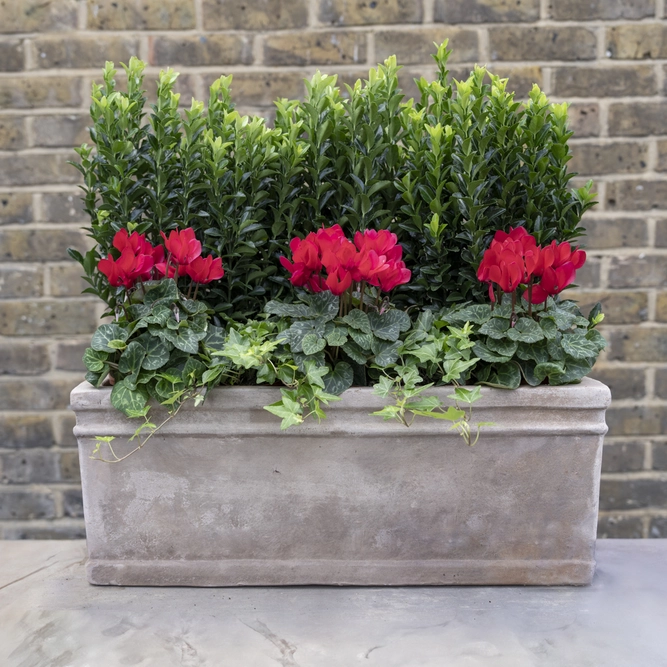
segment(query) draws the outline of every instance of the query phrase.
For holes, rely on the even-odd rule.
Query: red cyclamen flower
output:
[[[568,286],[574,282],[576,270],[582,267],[586,259],[586,253],[578,248],[573,251],[570,244],[566,242],[559,244],[554,240],[550,245],[541,250],[540,259],[535,269],[535,275],[541,277],[540,283],[532,287],[530,298],[531,303],[536,304],[545,302],[549,296],[555,296]],[[528,299],[528,293],[523,295]]]
[[[218,280],[224,276],[224,271],[221,258],[214,258],[210,255],[208,256],[195,258],[186,268],[187,275],[196,283],[206,284],[214,280]]]
[[[110,254],[98,262],[98,268],[107,278],[112,286],[117,287],[123,286],[127,289],[132,288],[138,279],[147,280],[151,278],[156,256],[159,257],[159,251],[148,242],[143,234],[133,232],[130,236],[126,229],[121,229],[115,235],[113,241],[114,248],[120,251],[120,256],[116,259]]]

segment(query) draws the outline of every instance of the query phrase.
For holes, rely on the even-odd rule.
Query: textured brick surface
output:
[[[667,488],[667,102],[667,28],[662,0],[193,0],[0,0],[0,505],[0,536],[13,539],[80,537],[84,535],[73,415],[67,411],[68,391],[84,374],[81,358],[102,308],[80,292],[86,285],[65,251],[69,247],[85,250],[90,242],[79,229],[88,222],[79,197],[77,172],[67,164],[73,146],[90,141],[87,130],[90,85],[106,60],[115,60],[121,89],[126,81],[119,63],[136,54],[148,62],[147,99],[154,103],[156,72],[170,66],[181,72],[176,87],[186,107],[192,96],[207,99],[207,86],[222,74],[233,73],[232,97],[240,110],[272,117],[276,97],[303,98],[303,80],[317,69],[338,74],[340,84],[367,78],[369,67],[393,54],[398,55],[400,84],[408,98],[419,96],[414,78],[434,76],[433,43],[449,38],[451,76],[464,79],[475,62],[489,63],[493,73],[510,78],[508,87],[524,100],[535,82],[557,101],[572,99],[569,115],[574,137],[571,170],[581,174],[572,182],[577,188],[592,177],[600,205],[584,219],[587,233],[580,241],[589,257],[569,294],[579,299],[583,312],[600,300],[606,313],[603,332],[611,344],[592,373],[611,387],[613,398],[603,462],[601,537],[667,537],[667,508],[662,490]]]

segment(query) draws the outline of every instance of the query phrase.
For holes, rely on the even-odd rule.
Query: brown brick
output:
[[[663,442],[653,442],[651,446],[652,448],[652,468],[655,470],[667,470],[667,443]]]
[[[32,195],[28,193],[16,193],[0,193],[0,225],[7,224],[23,224],[32,221],[33,216],[32,201]]]
[[[632,179],[622,181],[607,183],[606,200],[607,207],[611,210],[640,210],[645,211],[655,209],[662,209],[667,208],[667,180],[659,181],[653,181]]]
[[[644,459],[646,447],[645,443],[641,441],[624,441],[620,442],[605,443],[603,448],[602,469],[603,473],[627,472],[643,470],[644,465]]]
[[[32,116],[32,123],[33,145],[39,147],[69,147],[78,146],[85,142],[90,142],[89,134],[87,128],[91,123],[89,116],[75,115],[55,115],[43,116]]]
[[[4,484],[47,483],[60,482],[59,453],[50,451],[36,449],[19,452],[0,453],[0,482]]]
[[[80,472],[79,458],[77,449],[72,451],[64,452],[60,452],[59,468],[60,466],[60,477],[63,482],[80,482],[81,477]]]
[[[609,273],[609,286],[615,288],[660,287],[667,287],[667,258],[663,255],[646,255],[642,256],[625,256],[612,258]]]
[[[657,87],[654,69],[647,65],[632,65],[622,66],[618,65],[614,67],[570,67],[556,68],[553,73],[554,82],[553,87],[554,94],[563,97],[601,97],[651,95],[657,93]]]
[[[179,65],[194,66],[209,66],[235,64],[252,64],[252,38],[248,36],[221,34],[210,34],[195,36],[157,36],[151,38],[149,61],[154,65],[175,66]]]
[[[0,343],[0,375],[4,374],[15,375],[35,375],[46,373],[50,368],[49,350],[46,344],[42,344],[25,342],[13,342],[9,343]]]
[[[57,183],[69,184],[78,182],[80,174],[66,162],[73,156],[56,154],[45,154],[39,155],[31,154],[18,156],[0,156],[0,185],[6,186],[23,185],[33,185]]]
[[[68,107],[80,106],[82,101],[81,92],[81,79],[58,76],[51,77],[0,78],[0,108]]]
[[[6,520],[17,519],[49,519],[55,517],[55,500],[52,492],[22,491],[0,489],[0,519]]]
[[[621,538],[625,539],[629,538],[638,539],[643,537],[643,522],[641,517],[617,515],[611,516],[600,516],[598,522],[598,530],[597,537],[602,539],[609,538]]]
[[[57,347],[56,354],[56,367],[59,370],[74,371],[82,371],[85,373],[85,366],[82,360],[85,351],[89,344],[89,340],[85,342],[60,342]]]
[[[570,170],[584,176],[620,173],[631,173],[643,171],[647,168],[648,144],[633,142],[618,142],[616,143],[584,143],[572,145],[573,158],[569,165]]]
[[[80,378],[74,379],[16,378],[3,378],[0,382],[0,410],[21,410],[32,411],[66,409],[69,403],[69,395],[74,386],[80,382]]]
[[[103,67],[107,60],[127,63],[132,55],[136,56],[139,51],[139,43],[137,38],[131,37],[113,37],[98,35],[91,37],[83,37],[76,35],[70,35],[67,39],[57,38],[39,38],[34,41],[34,50],[36,67],[43,69],[60,68]]]
[[[78,300],[59,300],[0,302],[0,335],[18,335],[87,334],[93,332],[98,324],[96,309],[97,302]]]
[[[0,266],[0,299],[11,298],[21,298],[42,296],[43,292],[43,269],[40,267],[24,267]],[[0,240],[2,237],[2,233],[0,233]]]
[[[570,106],[568,110],[570,128],[574,133],[575,138],[594,136],[598,136],[600,132],[599,113],[599,105],[595,103],[575,103]]]
[[[341,25],[352,25],[422,23],[423,15],[422,0],[320,0],[319,17],[320,22]]]
[[[658,292],[657,296],[656,307],[656,320],[659,322],[667,322],[667,292]]]
[[[84,516],[83,511],[83,506],[82,493],[81,489],[68,489],[63,494],[63,507],[65,516],[76,518]]]
[[[24,124],[24,120],[22,117],[0,116],[0,150],[16,150],[24,148],[26,144]]]
[[[551,17],[559,20],[624,19],[638,19],[655,16],[655,0],[551,0]]]
[[[601,482],[600,497],[600,510],[624,510],[653,507],[658,508],[667,507],[667,485],[661,479],[642,479],[612,480],[603,478]]]
[[[607,338],[610,342],[608,349],[608,360],[617,360],[629,362],[667,362],[667,328],[655,326],[645,327],[635,327],[616,328],[608,332]]]
[[[179,30],[195,28],[195,15],[194,0],[88,0],[88,29],[100,30]]]
[[[609,386],[612,392],[613,400],[630,399],[642,399],[645,395],[645,371],[642,369],[622,367],[624,368],[605,366],[598,363],[594,368],[590,376],[600,381]]]
[[[477,31],[447,27],[436,27],[409,31],[393,30],[382,31],[375,34],[375,49],[376,61],[381,62],[392,55],[396,55],[398,62],[402,65],[419,64],[432,64],[431,56],[435,51],[434,43],[441,43],[444,39],[449,38],[449,48],[453,51],[449,63],[464,62],[476,62],[479,58],[479,49]]]
[[[649,526],[649,538],[667,538],[667,517],[652,517]]]
[[[70,30],[77,27],[77,0],[51,0],[46,2],[42,0],[0,0],[0,25],[4,33],[42,32],[56,30]]]
[[[88,217],[83,208],[83,203],[80,197],[80,193],[46,193],[42,195],[42,216],[44,221],[49,222],[82,222],[87,221]]]
[[[77,296],[81,295],[82,291],[90,286],[82,277],[83,269],[78,263],[73,263],[66,265],[52,266],[49,268],[50,280],[50,292],[52,296],[61,297]]]
[[[204,27],[208,30],[228,29],[237,30],[249,30],[284,29],[305,27],[308,23],[308,0],[246,0],[242,2],[229,2],[229,0],[203,0]]]
[[[648,297],[646,292],[626,291],[599,291],[593,292],[587,291],[583,292],[574,290],[567,290],[566,296],[578,302],[585,315],[598,301],[602,304],[605,315],[605,324],[625,324],[638,323],[647,319],[648,315]]]
[[[664,140],[657,142],[658,156],[656,167],[656,171],[663,172],[667,171],[667,140]]]
[[[22,71],[24,64],[24,43],[20,40],[14,39],[0,42],[0,71]]]
[[[268,72],[241,72],[234,75],[232,86],[232,94],[236,103],[255,107],[272,106],[275,99],[279,97],[296,98],[302,98],[305,90],[303,80],[305,75],[295,72]],[[214,74],[205,78],[205,83],[207,87],[217,78]]]
[[[600,287],[600,270],[601,264],[599,259],[589,257],[582,268],[576,271],[576,284],[583,289],[594,289]]]
[[[17,524],[5,525],[1,536],[5,539],[16,540],[34,539],[37,540],[57,540],[84,539],[86,535],[85,530],[85,525],[83,520],[68,519],[61,520],[41,522],[37,520],[22,524]]]
[[[656,247],[667,247],[667,219],[660,219],[656,221],[656,234],[655,243]]]
[[[45,415],[37,415],[8,414],[0,416],[0,448],[12,448],[49,447],[54,444],[54,437],[51,419]]]
[[[667,27],[661,24],[628,24],[609,28],[607,32],[606,48],[608,57],[622,59],[648,59],[667,58]]]
[[[70,259],[67,253],[67,247],[73,247],[82,252],[86,251],[88,247],[85,234],[81,231],[59,229],[55,230],[45,229],[6,229],[0,231],[0,261],[57,261]]]
[[[78,443],[73,434],[73,429],[76,423],[76,418],[72,411],[59,416],[57,420],[56,435],[56,443],[60,447],[65,447],[78,448]]]
[[[490,51],[492,60],[507,61],[538,60],[561,60],[570,61],[595,59],[596,53],[596,35],[594,31],[583,27],[536,27],[504,26],[489,29]]]
[[[539,0],[436,0],[435,9],[435,21],[446,23],[482,23],[535,21],[539,19],[540,9]]]
[[[327,31],[327,32],[279,33],[266,36],[264,44],[264,62],[268,65],[291,66],[324,65],[366,63],[367,38],[363,32]],[[383,60],[384,56],[377,54],[377,60]]]
[[[585,222],[586,234],[583,238],[583,243],[587,249],[603,249],[629,247],[643,247],[648,244],[647,225],[644,219],[627,218],[607,219],[599,219],[587,218]],[[666,243],[667,241],[667,229],[666,231]]]
[[[633,102],[629,103],[614,103],[609,106],[609,135],[614,136],[645,136],[655,134],[667,134],[667,104],[663,102]]]

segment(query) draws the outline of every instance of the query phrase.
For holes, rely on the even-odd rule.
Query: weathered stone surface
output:
[[[0,335],[21,335],[86,334],[94,331],[98,322],[96,310],[97,302],[82,300],[57,299],[31,302],[22,301],[0,302]]]
[[[448,47],[452,52],[449,62],[476,62],[479,58],[478,34],[473,30],[455,28],[447,26],[407,31],[403,30],[383,30],[375,34],[375,52],[376,58],[380,63],[392,55],[396,55],[399,63],[403,65],[418,64],[430,64],[432,60],[431,55],[435,50],[434,43],[442,43],[445,39],[449,39]]]
[[[52,154],[37,155],[33,153],[17,156],[0,156],[0,186],[31,185],[39,185],[51,183],[67,184],[76,183],[80,180],[80,174],[71,166],[66,163],[72,157],[68,155]]]
[[[629,24],[611,27],[607,29],[606,47],[608,57],[620,59],[659,59],[667,58],[667,27],[662,24],[645,24]]]
[[[584,224],[587,233],[582,239],[587,249],[602,249],[632,247],[645,247],[648,243],[647,225],[644,218],[629,218],[599,219],[587,217]]]
[[[626,327],[613,329],[608,332],[609,343],[608,356],[609,360],[619,360],[633,362],[651,361],[656,362],[667,362],[667,328],[656,326],[648,326],[646,327]]]
[[[88,0],[88,28],[99,30],[183,30],[195,28],[195,13],[194,0]]]
[[[631,538],[635,539],[643,537],[643,522],[641,517],[634,516],[614,515],[600,516],[598,527],[598,538]]]
[[[23,342],[14,342],[8,343],[2,342],[0,345],[0,375],[4,374],[13,375],[38,375],[42,373],[46,373],[51,367],[48,347],[45,343]]]
[[[71,193],[46,193],[42,195],[42,210],[43,220],[47,222],[83,222],[87,220],[87,215],[83,209],[83,203],[80,198],[80,193],[73,192]]]
[[[609,272],[609,286],[615,288],[658,287],[667,286],[667,262],[664,255],[643,255],[641,256],[623,256],[611,258],[611,264]]]
[[[667,105],[663,102],[640,102],[618,103],[611,104],[609,108],[609,132],[611,136],[642,136],[667,133],[667,124],[665,120],[667,113]]]
[[[253,60],[252,53],[252,37],[244,35],[214,34],[193,36],[158,36],[150,38],[150,51],[149,60],[151,64],[170,67],[178,65],[195,66],[209,66],[235,64],[251,64]]]
[[[649,145],[645,143],[631,142],[617,142],[613,143],[577,143],[572,146],[573,158],[569,164],[570,170],[584,176],[639,172],[647,170]]]
[[[0,266],[0,299],[9,298],[20,298],[41,296],[43,292],[43,276],[44,270],[40,267],[24,267]],[[0,241],[3,235],[0,232]]]
[[[32,205],[32,195],[28,193],[13,193],[0,193],[0,225],[9,224],[22,224],[32,221],[33,214]]]
[[[628,211],[632,210],[643,211],[654,209],[667,209],[667,180],[650,180],[630,179],[607,183],[606,200],[607,207],[611,210],[619,210]]]
[[[51,451],[35,449],[18,452],[0,453],[0,482],[6,484],[45,483],[60,482],[59,453]]]
[[[632,399],[642,399],[645,395],[645,386],[646,382],[644,369],[639,368],[616,367],[604,366],[599,363],[595,366],[590,376],[609,386],[611,391],[613,400]]]
[[[82,66],[101,68],[108,59],[116,63],[122,62],[127,63],[132,56],[139,55],[139,42],[137,38],[132,36],[114,37],[100,35],[86,36],[71,35],[66,39],[55,37],[38,38],[34,40],[33,45],[36,67],[41,69],[64,68],[78,68]]]
[[[80,448],[89,555],[89,579],[95,583],[283,584],[294,583],[351,584],[545,583],[589,581],[596,522],[597,481],[608,389],[588,378],[579,385],[519,389],[511,393],[483,388],[484,399],[475,406],[477,419],[495,421],[494,433],[488,432],[475,446],[475,456],[445,427],[426,420],[413,423],[409,435],[396,424],[370,420],[367,415],[383,403],[369,388],[350,389],[328,412],[328,432],[311,423],[287,438],[279,438],[279,424],[260,409],[278,393],[273,389],[227,388],[211,392],[204,406],[196,410],[186,407],[162,430],[160,447],[145,447],[127,476],[86,456],[95,435],[117,435],[119,455],[127,449],[122,442],[135,428],[109,406],[109,390],[96,390],[84,383],[71,394]],[[188,477],[197,479],[197,501],[191,500],[182,472],[184,446],[187,450]],[[146,523],[144,510],[132,509],[140,478],[142,498],[151,505],[151,521]],[[224,469],[216,470],[213,452],[225,443]],[[179,531],[164,531],[165,522],[182,527]],[[547,523],[552,537],[538,539]],[[204,540],[199,538],[202,522],[207,526]],[[218,518],[210,523],[206,518],[211,510]],[[316,458],[303,454],[315,446]],[[584,560],[587,566],[575,565],[570,559]],[[224,435],[218,435],[221,421],[226,424]],[[449,388],[431,390],[445,395]]]
[[[570,127],[574,133],[575,138],[598,136],[600,132],[599,107],[598,103],[573,103],[568,110]]]
[[[648,317],[648,297],[646,292],[624,291],[609,290],[605,291],[584,291],[572,290],[567,292],[567,297],[577,301],[583,312],[588,313],[593,305],[599,302],[602,304],[605,314],[605,324],[627,324],[645,321]]]
[[[489,46],[492,60],[526,61],[533,60],[557,60],[570,61],[595,59],[597,42],[595,32],[589,28],[579,27],[539,27],[503,26],[489,29]]]
[[[82,278],[83,271],[82,267],[76,263],[65,265],[53,266],[49,268],[50,282],[50,295],[58,297],[78,296],[82,294],[83,290],[91,286]]]
[[[342,25],[387,24],[421,23],[423,16],[422,0],[320,0],[318,19],[322,22],[331,24]]]
[[[13,490],[4,489],[0,488],[0,519],[46,519],[55,517],[55,500],[52,492]]]
[[[89,245],[84,232],[74,228],[70,230],[60,229],[54,230],[36,229],[0,229],[0,261],[31,261],[55,261],[68,260],[67,247],[77,248],[81,252],[85,252]]]
[[[7,449],[14,448],[49,447],[54,444],[54,435],[51,420],[49,416],[42,414],[5,414],[0,416],[0,447]]]
[[[640,19],[655,16],[655,4],[653,0],[584,0],[552,0],[550,4],[551,8],[551,17],[560,20],[582,20],[601,19],[605,20],[624,19]]]
[[[646,449],[646,444],[641,441],[625,441],[621,442],[616,442],[606,443],[603,448],[602,467],[602,473],[608,473],[639,471],[643,469]]]
[[[273,30],[305,27],[308,23],[308,0],[249,0],[242,2],[231,2],[227,0],[203,0],[204,27],[208,30]]]
[[[24,66],[24,45],[23,41],[17,39],[0,42],[0,71],[21,71]]]
[[[46,2],[42,0],[0,0],[0,25],[4,33],[23,33],[41,31],[62,31],[74,29],[77,24],[77,0],[50,0]]]
[[[68,107],[79,107],[82,102],[82,83],[80,77],[48,76],[50,77],[33,76],[21,78],[0,79],[0,108]]]
[[[602,97],[650,95],[657,93],[657,84],[653,67],[646,65],[618,65],[614,67],[569,67],[555,68],[553,74],[553,90],[556,95],[564,97]]]
[[[360,32],[330,31],[332,32],[275,33],[266,37],[264,43],[264,61],[266,65],[287,66],[298,66],[343,64],[348,65],[366,61],[367,36]],[[383,60],[382,55],[377,55],[378,59]]]
[[[55,115],[45,116],[41,115],[32,117],[33,145],[37,147],[67,147],[78,146],[84,142],[91,143],[87,127],[93,123],[88,116],[76,115]]]
[[[54,410],[68,408],[68,395],[76,381],[62,378],[55,379],[37,378],[10,378],[3,377],[0,383],[0,410]]]
[[[601,482],[601,495],[600,510],[612,510],[633,509],[650,507],[661,508],[667,508],[667,485],[661,479],[648,479],[640,478],[634,479],[612,480],[603,478]]]
[[[538,20],[540,11],[539,0],[435,0],[435,20],[444,23],[454,23],[521,22]]]

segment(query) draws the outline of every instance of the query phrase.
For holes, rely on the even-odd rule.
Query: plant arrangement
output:
[[[414,418],[426,416],[449,421],[469,445],[477,441],[480,424],[472,425],[470,406],[480,397],[480,387],[575,383],[589,372],[605,341],[595,328],[602,318],[598,306],[586,317],[562,295],[587,257],[570,243],[582,234],[580,217],[594,203],[590,188],[569,189],[567,105],[551,104],[536,85],[524,105],[506,90],[506,81],[477,66],[466,81],[450,81],[446,65],[449,54],[445,41],[434,55],[440,73],[434,82],[418,81],[421,99],[404,101],[398,87],[395,57],[369,72],[369,79],[339,91],[335,78],[318,73],[307,83],[306,101],[277,100],[275,126],[237,113],[230,99],[231,76],[214,81],[208,105],[195,101],[181,116],[172,70],[160,73],[157,101],[146,119],[142,63],[134,57],[126,68],[127,93],[116,89],[114,65],[106,63],[103,86],[93,85],[91,139],[95,145],[77,148],[93,247],[86,255],[70,252],[84,267],[89,290],[107,302],[110,322],[100,325],[86,353],[87,380],[96,386],[112,385],[111,403],[128,416],[144,419],[136,434],[139,450],[159,426],[150,421],[150,401],[166,406],[171,419],[188,398],[199,402],[217,385],[262,384],[281,386],[281,399],[265,408],[280,418],[283,429],[312,417],[325,418],[325,407],[351,386],[370,386],[388,402],[376,415],[409,425]],[[451,405],[427,393],[435,385],[452,385]]]

